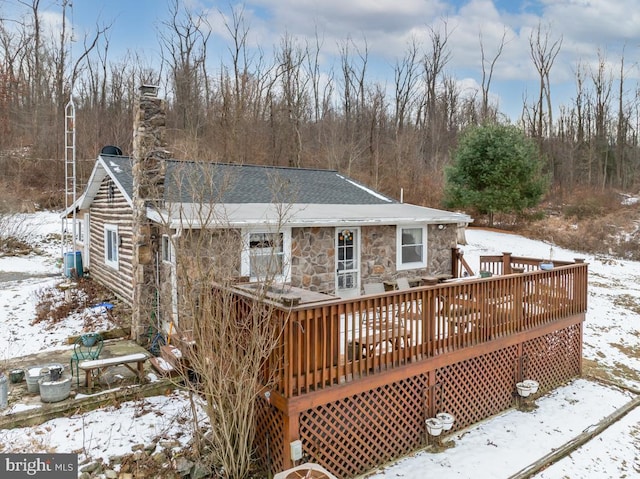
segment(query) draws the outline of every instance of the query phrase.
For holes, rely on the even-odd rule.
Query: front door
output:
[[[341,297],[354,297],[360,295],[360,252],[359,230],[356,228],[338,228],[336,231],[336,294]]]

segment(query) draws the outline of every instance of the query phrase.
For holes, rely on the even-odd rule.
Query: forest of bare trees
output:
[[[248,44],[249,30],[242,10],[237,10],[223,23],[229,40],[226,51],[211,51],[212,26],[204,12],[188,10],[177,0],[172,0],[165,19],[158,27],[157,40],[163,61],[153,65],[132,50],[125,57],[113,58],[110,48],[110,24],[96,24],[92,35],[75,39],[71,53],[68,26],[55,34],[46,34],[42,24],[42,0],[16,0],[21,14],[10,19],[0,8],[0,185],[7,191],[17,186],[51,192],[51,207],[64,185],[64,107],[73,91],[77,121],[78,184],[85,182],[95,158],[104,144],[118,145],[127,154],[132,140],[132,105],[141,83],[159,84],[168,99],[169,145],[175,158],[336,169],[396,198],[403,187],[405,201],[438,207],[444,182],[443,169],[449,162],[459,134],[467,126],[505,118],[489,100],[494,70],[508,41],[505,35],[498,49],[487,48],[480,31],[477,54],[482,66],[481,90],[474,96],[462,92],[446,67],[456,53],[449,45],[450,32],[446,20],[428,30],[427,38],[415,39],[391,67],[386,85],[372,80],[367,43],[346,37],[340,45],[338,59],[329,69],[321,63],[324,45],[320,34],[310,43],[285,34],[271,52],[261,51]],[[636,185],[640,166],[638,135],[640,104],[638,84],[628,84],[624,52],[614,59],[600,52],[598,66],[574,65],[576,91],[571,104],[554,105],[550,77],[564,38],[543,24],[529,37],[530,60],[539,76],[539,89],[532,100],[524,99],[520,117],[513,120],[540,143],[556,195],[571,192],[574,188],[627,189]],[[69,0],[59,0],[62,12]]]

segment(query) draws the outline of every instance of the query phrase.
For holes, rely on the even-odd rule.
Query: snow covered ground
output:
[[[554,247],[554,257],[562,260],[583,257],[590,264],[589,304],[584,339],[584,357],[609,374],[612,380],[630,390],[609,386],[585,379],[579,379],[537,400],[538,408],[531,412],[511,410],[451,436],[456,446],[440,453],[420,452],[381,469],[370,476],[377,479],[393,477],[484,478],[510,477],[545,455],[560,447],[634,399],[640,384],[640,263],[601,257],[591,257]],[[183,394],[177,392],[168,396],[156,397],[46,422],[40,426],[0,431],[0,452],[27,452],[50,451],[79,453],[81,461],[120,455],[131,451],[135,444],[149,444],[155,436],[183,445],[189,438],[189,401]],[[23,258],[0,258],[0,359],[24,355],[40,350],[65,347],[66,337],[80,332],[83,314],[99,315],[101,311],[88,311],[74,315],[50,330],[31,323],[35,315],[36,292],[60,280],[60,270],[56,263],[60,255],[59,244],[44,239],[52,233],[58,233],[61,226],[56,213],[39,213],[28,218],[35,225],[29,240],[41,249],[43,253]],[[640,408],[636,408],[572,454],[534,476],[538,478],[615,478],[640,476]],[[479,255],[510,252],[518,256],[548,257],[549,245],[513,235],[471,228],[467,233],[468,245],[464,247],[466,261],[477,270]],[[24,273],[41,275],[28,279]]]

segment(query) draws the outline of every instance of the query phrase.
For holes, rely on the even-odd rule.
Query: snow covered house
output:
[[[156,276],[164,271],[163,266],[179,260],[171,250],[171,240],[188,230],[235,230],[242,245],[236,252],[237,276],[251,282],[260,281],[264,275],[263,267],[267,257],[275,256],[277,264],[269,270],[275,282],[341,297],[358,297],[367,283],[391,282],[401,276],[417,281],[422,277],[452,273],[452,251],[456,246],[458,226],[472,222],[468,215],[398,202],[334,171],[326,170],[182,161],[168,158],[162,147],[162,99],[144,94],[134,130],[134,152],[131,157],[118,155],[118,148],[106,147],[98,157],[85,190],[75,205],[83,264],[93,279],[112,289],[120,298],[133,305],[141,274]],[[169,322],[179,318],[166,317]]]
[[[181,323],[175,295],[176,266],[189,259],[189,250],[171,248],[194,231],[216,240],[216,232],[232,232],[236,247],[227,259],[239,285],[259,284],[266,275],[285,288],[273,292],[269,313],[280,326],[279,343],[264,367],[270,388],[258,402],[257,453],[272,472],[286,470],[302,458],[322,465],[338,477],[354,477],[424,445],[428,439],[426,420],[444,412],[454,417],[453,432],[513,406],[524,380],[534,380],[544,393],[581,373],[582,331],[587,302],[587,265],[579,261],[554,261],[553,270],[540,269],[541,259],[502,255],[482,257],[476,276],[457,249],[458,226],[472,221],[467,215],[400,203],[333,171],[171,160],[164,149],[162,100],[143,92],[134,122],[134,146],[130,158],[109,147],[98,158],[86,189],[71,210],[81,222],[83,261],[94,279],[108,286],[133,307],[132,334],[142,336],[155,309],[167,326]],[[251,295],[250,286],[236,293]],[[368,285],[387,286],[369,292]]]

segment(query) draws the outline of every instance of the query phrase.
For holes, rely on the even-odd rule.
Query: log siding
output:
[[[132,245],[132,209],[127,202],[124,196],[118,189],[111,186],[108,176],[103,182],[90,208],[91,221],[90,232],[91,275],[93,279],[112,290],[118,298],[130,305],[132,304],[132,286],[133,282],[132,263],[133,250]],[[118,270],[113,268],[105,263],[105,228],[107,224],[117,226],[119,243],[118,250]]]

